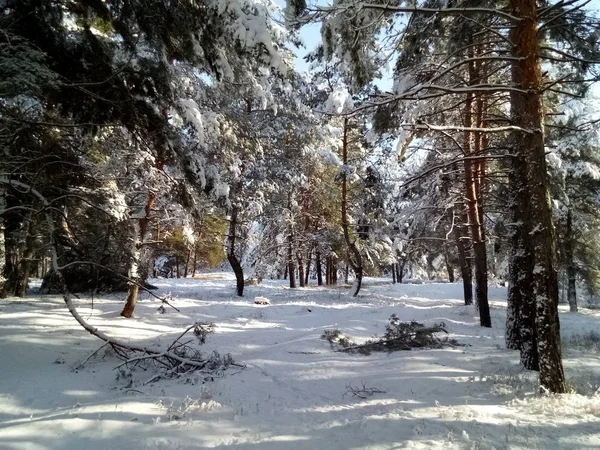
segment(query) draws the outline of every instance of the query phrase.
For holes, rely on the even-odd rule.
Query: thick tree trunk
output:
[[[363,275],[363,269],[362,256],[356,244],[356,240],[351,240],[349,232],[349,228],[347,208],[347,174],[345,170],[342,177],[341,210],[341,223],[346,243],[351,253],[349,256],[350,263],[355,274],[355,288],[353,296],[357,297],[361,288]],[[344,123],[342,153],[344,168],[347,168],[348,160],[348,130],[349,132],[348,118],[344,117]]]
[[[536,0],[509,0],[509,11],[521,20],[512,24],[508,39],[513,43],[512,54],[515,59],[512,64],[512,80],[515,90],[511,91],[511,117],[514,124],[524,131],[513,131],[513,142],[514,166],[523,165],[527,175],[525,179],[511,185],[511,189],[519,192],[521,198],[527,196],[531,199],[528,214],[517,219],[516,226],[522,240],[527,240],[531,243],[525,250],[533,252],[531,271],[521,275],[531,276],[535,306],[535,319],[541,388],[554,393],[567,392],[561,356],[558,308],[558,285],[556,263],[555,232],[553,227],[549,184],[545,156],[543,121],[542,82],[539,57],[540,51]],[[514,248],[515,253],[523,248]]]
[[[572,212],[569,207],[567,214],[567,220],[565,234],[565,261],[567,277],[567,299],[569,306],[571,312],[577,312],[578,310],[576,288],[576,269],[574,261],[574,243],[572,221]]]
[[[318,286],[322,286],[323,284],[322,268],[321,255],[319,250],[316,250],[315,255],[315,261],[317,278],[317,282]]]
[[[229,231],[228,235],[227,256],[229,262],[236,277],[236,294],[242,298],[244,289],[244,280],[243,269],[239,260],[235,254],[236,233],[238,212],[237,207],[234,206],[231,211]]]

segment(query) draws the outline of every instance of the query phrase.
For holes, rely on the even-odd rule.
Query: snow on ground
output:
[[[152,279],[161,294],[171,292],[178,311],[168,308],[165,314],[157,312],[161,302],[144,296],[133,320],[119,317],[124,295],[77,299],[79,310],[89,322],[112,335],[140,345],[168,346],[183,328],[197,320],[215,322],[216,330],[204,346],[206,351],[230,352],[236,361],[246,365],[246,370],[231,370],[225,377],[212,380],[197,375],[145,384],[155,373],[152,369],[114,370],[120,361],[103,349],[82,368],[77,366],[102,344],[77,326],[58,297],[38,296],[0,301],[0,449],[54,449],[269,449],[600,449],[600,358],[598,352],[567,343],[565,363],[569,379],[581,394],[538,396],[535,374],[520,370],[517,352],[504,349],[505,288],[490,287],[493,329],[480,328],[474,307],[462,305],[460,284],[431,283],[394,285],[370,278],[358,298],[348,297],[348,288],[287,289],[282,281],[265,281],[259,286],[247,288],[245,298],[234,297],[232,275],[219,273],[192,280]],[[429,324],[443,320],[453,337],[465,346],[364,356],[333,352],[320,336],[324,330],[338,328],[358,341],[383,333],[387,320],[393,312],[405,321],[415,320]],[[598,330],[599,311],[584,310],[576,314],[561,312],[563,338]],[[348,388],[364,386],[386,391],[365,399],[353,396]],[[254,305],[254,297],[267,297],[272,305]]]

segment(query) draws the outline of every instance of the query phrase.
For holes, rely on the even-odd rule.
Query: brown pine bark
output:
[[[467,205],[467,213],[472,242],[475,273],[475,297],[480,317],[480,324],[484,327],[491,327],[491,319],[488,300],[488,290],[487,257],[485,239],[485,232],[482,220],[483,216],[480,189],[478,182],[477,164],[471,159],[464,159],[465,190]],[[464,150],[465,156],[481,155],[482,149],[478,148],[481,142],[480,137],[468,129],[464,134]],[[464,121],[465,128],[471,128],[477,124],[477,111],[473,111],[477,101],[474,94],[470,92],[467,96],[465,104]],[[469,82],[474,83],[478,81],[478,75],[473,61],[469,65]]]
[[[460,269],[463,286],[463,293],[465,305],[473,305],[473,300],[472,273],[472,268],[466,243],[468,239],[468,230],[466,224],[467,218],[463,205],[459,203],[454,203],[454,212],[457,222],[455,223],[453,232],[458,255]]]
[[[288,228],[288,262],[289,284],[289,288],[296,288],[296,273],[294,258],[294,233],[293,226],[290,224]]]
[[[556,242],[552,216],[544,143],[542,81],[539,57],[539,42],[537,8],[537,0],[509,0],[509,11],[521,20],[512,24],[508,39],[513,43],[512,54],[516,58],[512,63],[512,83],[516,89],[511,92],[511,116],[513,123],[522,129],[513,132],[514,167],[522,165],[527,178],[519,180],[514,179],[511,187],[516,193],[515,198],[522,199],[527,196],[531,199],[528,215],[520,217],[516,227],[521,238],[530,242],[529,247],[512,249],[516,252],[525,250],[530,252],[533,265],[529,273],[529,267],[518,270],[527,276],[531,273],[533,296],[535,300],[535,325],[539,363],[541,388],[554,393],[567,392],[561,356],[558,308],[558,286],[556,262]]]

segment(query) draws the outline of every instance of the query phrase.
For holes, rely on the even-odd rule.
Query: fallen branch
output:
[[[234,362],[230,354],[226,354],[222,357],[216,351],[207,357],[201,352],[187,344],[179,342],[189,331],[193,330],[200,344],[204,343],[207,335],[213,329],[202,323],[196,323],[188,328],[165,350],[131,345],[109,336],[97,328],[90,325],[78,312],[71,298],[62,271],[67,265],[59,267],[56,237],[56,228],[50,213],[51,209],[50,203],[41,193],[31,186],[16,180],[12,180],[4,183],[16,188],[23,189],[22,193],[28,193],[38,198],[44,206],[45,216],[51,240],[50,244],[52,268],[56,276],[56,284],[70,313],[81,326],[89,333],[105,342],[105,345],[110,345],[118,356],[125,361],[116,368],[142,361],[152,360],[162,366],[168,376],[174,376],[195,371],[204,371],[213,375],[220,375],[228,368],[233,366],[243,368],[244,366]],[[82,363],[83,365],[100,350],[99,348]],[[152,378],[159,378],[163,375]]]
[[[386,393],[387,391],[376,388],[367,387],[364,382],[363,382],[361,387],[356,387],[351,384],[346,385],[346,392],[341,396],[344,397],[348,394],[352,394],[352,396],[364,399],[368,398],[372,396],[377,393]]]

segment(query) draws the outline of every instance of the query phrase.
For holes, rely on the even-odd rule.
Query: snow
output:
[[[152,367],[114,370],[120,361],[103,349],[83,367],[77,366],[102,344],[80,328],[57,296],[35,296],[0,301],[0,449],[200,449],[204,448],[267,449],[509,449],[542,448],[579,449],[600,447],[600,358],[597,352],[569,345],[569,337],[597,330],[600,312],[581,308],[580,313],[570,313],[561,304],[561,321],[567,377],[578,393],[553,396],[537,395],[536,374],[519,369],[518,353],[504,348],[505,288],[490,286],[493,329],[480,328],[474,306],[465,306],[461,300],[462,284],[432,283],[392,285],[389,280],[366,278],[359,298],[351,298],[349,287],[288,289],[283,281],[264,281],[260,285],[248,287],[244,298],[235,297],[233,275],[220,272],[186,280],[156,279],[149,281],[159,287],[159,294],[171,293],[178,312],[170,308],[162,315],[158,311],[161,302],[145,296],[138,304],[134,320],[119,317],[125,295],[75,298],[81,316],[109,335],[135,344],[165,347],[193,321],[215,322],[217,332],[209,336],[204,351],[230,352],[235,360],[247,367],[211,381],[199,375],[144,384],[156,374]],[[324,330],[338,329],[358,342],[382,333],[392,312],[405,321],[416,320],[428,324],[444,321],[451,337],[464,346],[364,356],[334,352],[320,336]],[[364,399],[353,396],[348,388],[364,386],[385,391]],[[270,305],[253,304],[258,297],[269,298]]]

